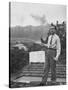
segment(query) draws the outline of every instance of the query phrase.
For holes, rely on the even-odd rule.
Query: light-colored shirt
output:
[[[48,48],[52,48],[57,50],[56,58],[57,57],[59,57],[61,50],[60,38],[59,37],[57,34],[54,34],[53,37],[53,39],[51,34],[48,38],[48,43],[47,44]],[[51,39],[52,37],[52,43],[50,44]]]

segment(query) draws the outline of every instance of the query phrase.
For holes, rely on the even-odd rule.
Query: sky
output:
[[[42,4],[30,3],[16,2],[11,2],[11,7],[10,5],[11,9],[11,16],[10,14],[11,18],[10,16],[11,26],[18,26],[16,25],[21,26],[25,26],[30,25],[37,26],[43,24],[44,24],[44,25],[48,23],[52,23],[53,21],[54,25],[58,19],[59,23],[63,23],[61,22],[66,21],[66,6],[64,5],[58,5],[46,4]]]

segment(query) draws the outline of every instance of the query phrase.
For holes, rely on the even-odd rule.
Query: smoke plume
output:
[[[43,25],[47,22],[46,21],[45,15],[41,16],[31,14],[31,17],[35,19],[37,21],[42,25]]]

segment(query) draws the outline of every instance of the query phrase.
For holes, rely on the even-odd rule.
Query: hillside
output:
[[[38,41],[40,38],[42,34],[45,38],[47,34],[50,26],[48,23],[46,26],[41,26],[43,25],[39,26],[27,26],[23,27],[21,26],[11,27],[10,31],[11,35],[11,38],[26,38]]]

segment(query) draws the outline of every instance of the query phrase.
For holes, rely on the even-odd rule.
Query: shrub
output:
[[[28,52],[26,52],[23,50],[16,49],[12,49],[11,51],[10,49],[10,73],[16,73],[20,70],[26,65],[27,65],[29,61],[29,57]]]

